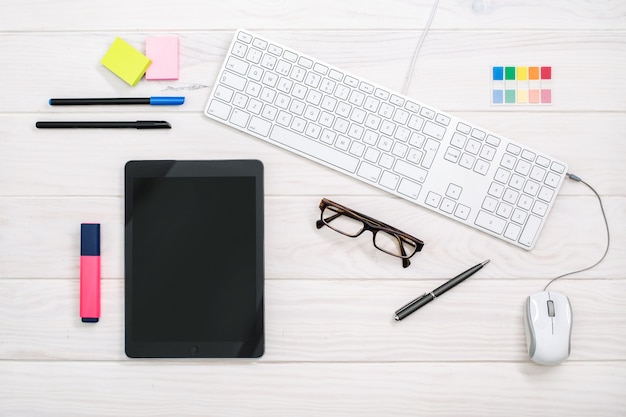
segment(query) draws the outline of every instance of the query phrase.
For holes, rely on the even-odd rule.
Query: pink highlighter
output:
[[[100,224],[96,223],[81,223],[81,246],[80,269],[80,315],[83,322],[98,322],[100,315],[100,273],[101,269],[100,260]]]

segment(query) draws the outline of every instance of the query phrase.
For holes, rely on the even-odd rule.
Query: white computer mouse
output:
[[[531,360],[542,365],[557,365],[569,357],[571,345],[572,311],[568,297],[559,292],[547,290],[530,295],[526,300],[524,312],[524,317],[527,347]]]

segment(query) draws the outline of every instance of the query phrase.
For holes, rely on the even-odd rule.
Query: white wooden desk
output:
[[[24,0],[3,5],[0,15],[0,262],[0,416],[8,416],[514,416],[626,416],[626,194],[626,2],[442,0],[420,54],[408,94],[569,162],[570,170],[595,186],[603,197],[612,233],[612,247],[605,261],[594,269],[559,281],[551,287],[570,296],[574,312],[571,357],[557,367],[542,367],[530,362],[526,354],[521,307],[527,295],[541,290],[551,277],[591,265],[604,251],[605,233],[597,201],[585,186],[567,180],[534,251],[526,252],[207,119],[201,113],[235,28],[245,27],[398,91],[404,86],[411,56],[431,9],[432,1],[302,1],[110,0],[106,2]],[[167,360],[129,360],[123,353],[123,164],[130,159],[222,159],[259,158],[266,168],[266,354],[259,361]],[[327,229],[315,229],[319,200],[325,196],[415,234],[427,243],[408,269],[401,269],[400,262],[375,250],[366,236],[352,241]],[[147,35],[177,34],[181,42],[181,68],[179,81],[144,81],[132,89],[98,63],[116,35],[141,49]],[[489,101],[491,65],[552,65],[554,105],[493,107]],[[94,220],[102,224],[102,316],[99,324],[81,324],[78,314],[79,223]],[[52,108],[46,103],[50,97],[148,96],[161,94],[184,94],[188,101],[180,108],[121,107],[95,108]],[[172,122],[172,131],[98,130],[37,131],[36,120],[159,118]],[[493,261],[474,277],[400,323],[393,322],[392,313],[404,303],[488,257]]]

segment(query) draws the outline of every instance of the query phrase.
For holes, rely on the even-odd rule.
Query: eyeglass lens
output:
[[[340,233],[351,237],[355,237],[361,234],[366,228],[364,221],[352,217],[348,214],[344,214],[344,210],[331,206],[326,206],[322,212],[322,220],[327,226]],[[375,247],[382,251],[397,257],[410,257],[416,250],[416,245],[409,241],[400,238],[397,234],[375,227],[372,231],[373,235],[373,242]]]

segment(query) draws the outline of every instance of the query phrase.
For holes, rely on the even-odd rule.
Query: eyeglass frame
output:
[[[424,245],[423,241],[413,236],[394,227],[342,205],[332,201],[326,198],[322,198],[319,207],[321,212],[320,219],[316,221],[316,228],[321,229],[324,225],[343,235],[353,238],[360,236],[366,230],[372,232],[373,246],[382,252],[401,259],[404,269],[410,265],[409,259],[422,249]],[[355,220],[363,222],[363,226],[357,234],[349,234],[335,228],[328,223],[342,215],[345,215]],[[376,245],[376,235],[380,230],[398,239],[401,255],[383,249]],[[332,206],[342,211],[328,218],[329,220],[323,218],[324,211],[328,206]],[[415,246],[413,253],[406,255],[402,241]]]

